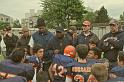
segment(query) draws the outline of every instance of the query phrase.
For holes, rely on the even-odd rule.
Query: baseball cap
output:
[[[70,26],[69,29],[72,30],[77,30],[76,26]]]
[[[23,27],[22,30],[22,32],[28,31],[30,30],[26,27]]]
[[[30,30],[26,27],[22,27],[21,32],[20,30],[19,34],[23,34],[24,32],[28,32]]]
[[[45,22],[44,19],[40,18],[38,18],[37,21],[37,27],[44,26],[45,26]]]
[[[6,29],[5,27],[6,31],[10,31],[11,29],[11,27],[6,27]]]
[[[110,19],[109,25],[114,24],[119,24],[119,23],[116,19],[112,19],[111,21]]]
[[[64,32],[64,28],[62,27],[58,27],[57,29],[56,27],[56,32]]]

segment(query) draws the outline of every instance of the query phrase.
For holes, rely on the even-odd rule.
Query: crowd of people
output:
[[[6,53],[2,53],[3,51],[1,47],[1,53],[5,56],[4,60],[0,62],[0,82],[13,82],[11,81],[18,82],[124,82],[124,53],[123,49],[124,43],[124,32],[121,28],[121,26],[117,20],[113,19],[109,21],[110,32],[106,34],[100,39],[98,37],[95,33],[91,32],[92,26],[91,22],[87,20],[82,22],[82,30],[80,34],[77,33],[77,27],[75,26],[69,26],[69,28],[65,32],[64,27],[60,26],[56,28],[55,33],[55,34],[47,30],[45,22],[41,17],[37,21],[37,25],[38,29],[35,33],[31,34],[29,29],[26,27],[22,27],[21,33],[20,31],[21,36],[19,37],[13,33],[11,27],[5,27],[2,31],[1,35],[0,40],[5,43],[6,47]]]

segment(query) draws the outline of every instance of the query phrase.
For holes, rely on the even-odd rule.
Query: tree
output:
[[[96,13],[94,12],[92,8],[88,7],[85,8],[87,8],[87,12],[84,16],[84,20],[88,20],[93,23],[95,22]]]
[[[97,15],[95,21],[97,23],[104,23],[109,22],[109,18],[107,14],[108,14],[107,9],[103,8],[105,7],[103,5],[100,10],[96,11]]]
[[[61,26],[59,25],[66,27],[68,27],[70,22],[70,20],[82,21],[81,20],[83,19],[83,15],[88,11],[86,11],[84,5],[83,7],[83,2],[80,0],[41,0],[41,2],[43,9],[43,13],[42,17],[46,20],[48,27]]]
[[[13,23],[13,28],[21,28],[21,26],[19,20],[16,19]]]
[[[0,21],[0,30],[8,26],[10,26],[10,23],[6,22]]]
[[[84,15],[84,20],[88,20],[93,23],[95,22],[96,14],[95,12],[90,12],[92,11],[88,12],[86,13],[88,14]]]
[[[123,14],[120,15],[120,20],[123,21],[124,21],[124,11]]]

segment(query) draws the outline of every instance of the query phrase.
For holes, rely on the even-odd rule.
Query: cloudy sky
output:
[[[29,12],[29,9],[34,9],[38,10],[41,9],[40,4],[40,0],[0,0],[0,13],[2,13],[10,16],[14,18],[20,19],[24,17],[26,15],[23,13]],[[119,19],[120,13],[121,15],[124,10],[124,0],[83,0],[86,7],[87,6],[88,6],[95,10],[99,10],[101,7],[102,6],[104,5],[105,7],[108,11],[108,15],[115,18]]]
[[[25,17],[25,13],[28,13],[29,11],[29,9],[34,9],[38,10],[41,9],[40,4],[40,0],[0,0],[0,13],[2,13],[10,16],[14,18],[20,19]]]
[[[124,0],[84,0],[84,4],[87,6],[88,6],[93,9],[95,10],[99,10],[101,7],[101,6],[105,5],[103,6],[107,9],[108,13],[109,16],[112,17],[119,19],[120,14],[122,14],[124,10]]]

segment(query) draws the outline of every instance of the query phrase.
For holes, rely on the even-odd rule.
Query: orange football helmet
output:
[[[75,58],[76,52],[76,50],[74,46],[70,45],[69,45],[65,47],[64,51],[64,55],[68,56],[72,58]]]

